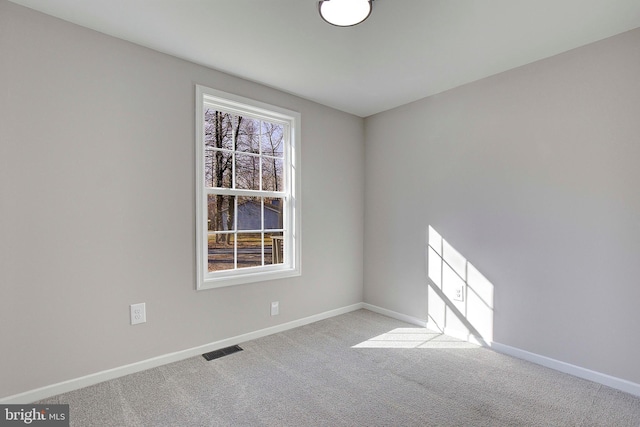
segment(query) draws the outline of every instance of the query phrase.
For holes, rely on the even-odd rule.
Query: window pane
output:
[[[205,108],[204,117],[205,148],[216,148],[233,149],[232,129],[234,116],[209,108]]]
[[[213,187],[214,185],[213,174],[214,176],[213,167],[213,151],[211,150],[205,149],[204,168],[204,187]]]
[[[262,265],[262,233],[241,233],[237,235],[238,240],[237,259],[238,268],[242,268],[258,266]]]
[[[212,149],[205,149],[205,187],[231,188],[232,182],[232,166],[233,156],[231,152]]]
[[[207,197],[207,212],[208,218],[207,225],[209,231],[221,231],[234,230],[234,218],[235,206],[234,202],[235,196],[209,195]]]
[[[283,125],[266,122],[262,122],[261,135],[261,144],[262,154],[282,158],[284,157],[284,150]]]
[[[283,233],[281,232],[277,232],[275,233],[265,233],[264,243],[265,245],[265,265],[272,264],[276,264],[283,263],[284,246]]]
[[[270,191],[284,191],[283,184],[283,160],[275,158],[265,157],[262,160],[262,180],[263,190]]]
[[[232,234],[213,234],[208,236],[208,272],[234,269],[234,250]]]
[[[243,189],[260,190],[260,157],[253,155],[236,153],[236,188]]]
[[[238,197],[238,205],[237,222],[238,230],[262,230],[261,205],[261,198],[255,197]]]
[[[264,229],[283,229],[283,206],[284,200],[280,198],[270,199],[272,198],[265,198],[264,201],[263,211],[264,217]]]
[[[236,128],[237,138],[236,150],[239,151],[259,154],[259,139],[260,121],[240,116],[238,119],[239,126]]]

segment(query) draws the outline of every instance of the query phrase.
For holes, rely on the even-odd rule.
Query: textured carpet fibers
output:
[[[195,357],[53,397],[39,403],[69,403],[72,426],[410,426],[640,426],[640,398],[600,385],[466,343],[364,310],[351,313],[241,344],[244,351],[211,361]]]

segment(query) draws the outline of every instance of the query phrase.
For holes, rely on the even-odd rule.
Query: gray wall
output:
[[[427,227],[431,225],[494,285],[494,341],[639,383],[640,326],[640,190],[640,30],[636,30],[367,118],[365,122],[366,151],[365,238],[365,302],[424,319],[427,311],[427,281],[425,269],[425,244]]]
[[[0,287],[0,398],[13,394],[301,318],[363,301],[363,290],[364,120],[246,81],[115,39],[0,0]],[[195,292],[194,88],[197,83],[301,112],[302,120],[303,275],[298,278]],[[129,303],[147,302],[147,324],[129,326]],[[280,316],[270,317],[269,304],[280,300]]]

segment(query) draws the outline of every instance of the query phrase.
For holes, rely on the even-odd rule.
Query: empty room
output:
[[[0,425],[153,426],[640,426],[640,102],[640,3],[636,0],[323,0],[0,0]]]

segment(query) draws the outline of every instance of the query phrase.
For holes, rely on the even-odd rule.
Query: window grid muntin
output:
[[[288,223],[290,201],[287,196],[291,184],[289,168],[293,171],[292,150],[289,137],[290,128],[289,123],[271,118],[233,110],[217,105],[205,103],[203,111],[203,133],[205,132],[204,115],[208,109],[225,114],[250,118],[259,122],[258,147],[258,153],[253,153],[249,151],[239,151],[235,125],[231,127],[231,139],[233,149],[228,148],[203,145],[205,161],[207,150],[213,157],[217,151],[231,155],[232,177],[231,188],[204,186],[205,197],[209,195],[225,195],[234,197],[234,220],[232,230],[207,230],[207,240],[209,235],[233,235],[234,247],[234,266],[233,270],[208,271],[208,264],[209,256],[207,243],[207,267],[206,276],[219,276],[228,275],[230,271],[234,271],[271,266],[264,263],[265,253],[264,234],[281,232],[283,237],[283,260],[282,265],[287,265],[292,253],[292,244],[296,236],[288,236],[289,230],[283,225]],[[238,234],[250,234],[252,232],[261,234],[261,253],[262,265],[258,267],[238,267]],[[260,197],[260,204],[261,228],[253,230],[240,230],[238,226],[238,197]],[[237,154],[252,156],[259,159],[259,190],[238,188],[237,177]],[[282,127],[282,157],[263,153],[262,138],[263,123],[268,123]],[[263,159],[282,161],[281,181],[285,191],[272,191],[264,190]],[[275,229],[266,229],[264,221],[264,199],[269,197],[282,200],[281,211],[283,227]],[[274,249],[272,246],[272,263]],[[206,163],[203,167],[206,174]]]
[[[243,234],[261,234],[261,267],[269,266],[271,264],[265,264],[265,234],[269,234],[282,233],[283,239],[287,236],[288,229],[283,225],[287,223],[284,217],[286,210],[286,196],[281,192],[269,194],[278,194],[282,197],[259,197],[260,201],[260,222],[261,228],[257,229],[240,229],[238,222],[238,215],[239,211],[238,204],[239,197],[254,197],[247,194],[237,195],[232,189],[225,189],[228,195],[234,195],[234,214],[233,225],[227,230],[207,230],[207,243],[209,236],[228,235],[232,235],[234,244],[234,270],[250,268],[255,267],[238,267],[238,245],[239,239],[238,235]],[[275,228],[266,228],[265,221],[264,215],[265,211],[265,198],[282,200],[283,227]],[[283,253],[283,264],[287,264],[287,245],[285,243]],[[231,270],[220,270],[212,272],[207,271],[208,274],[225,273]],[[213,189],[215,191],[207,191],[207,195],[220,195]],[[244,193],[264,193],[251,190],[244,190]],[[276,249],[272,245],[271,254],[273,263],[274,252]],[[208,242],[207,244],[207,252],[208,250]]]
[[[277,123],[277,121],[270,120],[263,118],[253,118],[260,122],[260,129],[262,129],[262,124],[265,123],[277,124],[281,126],[283,130],[282,141],[282,147],[283,156],[281,157],[275,155],[263,153],[261,140],[262,133],[259,134],[258,153],[254,153],[249,151],[240,151],[236,149],[221,148],[208,146],[204,143],[204,158],[206,163],[207,156],[207,152],[211,153],[212,160],[216,152],[226,153],[232,157],[231,161],[232,165],[232,184],[231,188],[237,189],[237,173],[236,168],[237,162],[236,155],[241,154],[244,156],[250,156],[259,158],[259,173],[260,181],[259,190],[263,190],[263,164],[262,159],[267,159],[279,161],[283,163],[282,175],[281,180],[287,191],[288,189],[287,185],[289,172],[285,165],[288,163],[293,166],[290,140],[289,139],[289,123]],[[232,126],[231,130],[232,134],[231,138],[232,142],[236,142],[236,128]],[[220,107],[217,107],[214,112],[229,113]],[[205,188],[227,188],[225,187],[217,187],[205,185]]]

